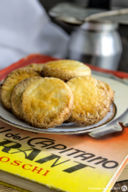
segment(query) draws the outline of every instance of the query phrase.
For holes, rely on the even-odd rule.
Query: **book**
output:
[[[50,189],[55,189],[65,191],[77,192],[90,191],[110,191],[110,190],[121,172],[127,161],[128,147],[128,130],[126,129],[122,134],[116,135],[102,139],[97,140],[90,137],[86,135],[76,136],[59,135],[39,134],[21,130],[17,128],[12,127],[0,121],[0,180],[6,183],[17,186],[17,185],[21,188],[26,189],[32,191],[40,191],[44,189],[44,186],[46,186]]]
[[[117,181],[119,182],[122,181],[128,180],[128,162],[122,172]]]
[[[19,129],[0,120],[0,180],[3,184],[7,183],[12,186],[18,187],[23,190],[28,190],[34,192],[64,191],[73,192],[109,192],[123,170],[128,160],[128,130],[126,127],[122,132],[116,133],[99,139],[91,138],[88,134],[78,135],[47,134],[40,133],[36,133]],[[21,61],[1,71],[0,72],[0,80],[2,80],[9,71],[20,66],[24,66],[26,61],[29,63],[28,59],[22,59]],[[35,56],[38,58],[38,63],[44,60],[49,62],[50,58],[41,56]],[[36,62],[35,58],[34,62]]]
[[[127,191],[128,187],[128,163],[123,170],[123,171],[117,180],[112,189],[111,192],[119,192],[125,190],[123,191]],[[22,189],[11,185],[6,183],[0,182],[0,191],[3,192],[29,192]]]
[[[112,192],[122,192],[120,191],[124,192],[122,191],[127,192],[128,190],[128,162],[127,164],[123,170],[121,174],[114,185],[111,191]]]

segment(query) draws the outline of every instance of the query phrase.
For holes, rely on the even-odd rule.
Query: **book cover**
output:
[[[128,148],[128,129],[125,129],[122,133],[102,139],[97,140],[90,137],[86,135],[76,136],[38,134],[20,130],[10,126],[0,121],[0,170],[4,171],[20,176],[24,178],[35,182],[44,184],[49,187],[59,189],[65,191],[77,192],[90,191],[109,191],[119,175],[125,164],[127,160]]]
[[[20,177],[26,180],[45,186],[52,189],[56,189],[61,191],[76,192],[109,192],[126,164],[128,160],[128,129],[124,128],[122,132],[117,133],[98,139],[92,138],[86,134],[80,135],[63,135],[36,133],[19,129],[0,121],[0,171],[11,174],[17,177]],[[25,59],[12,66],[0,72],[1,80],[5,77],[9,71],[20,66],[25,66]],[[38,61],[42,61],[44,57],[42,56]],[[43,60],[49,60],[47,57]],[[14,185],[18,185],[16,181]],[[7,178],[7,184],[9,181]]]

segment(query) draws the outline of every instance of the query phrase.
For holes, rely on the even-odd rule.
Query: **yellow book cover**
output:
[[[33,182],[48,186],[50,188],[56,189],[64,191],[75,192],[85,192],[102,191],[106,192],[110,190],[126,163],[127,159],[128,151],[128,129],[125,129],[122,133],[102,139],[97,140],[90,137],[86,135],[76,136],[41,134],[33,133],[15,128],[0,121],[0,170],[10,173],[14,175],[22,177],[27,180],[31,180]]]

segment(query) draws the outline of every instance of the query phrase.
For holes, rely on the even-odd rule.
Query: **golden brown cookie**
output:
[[[97,123],[99,121],[104,118],[104,117],[110,109],[110,105],[112,101],[112,92],[113,92],[109,86],[109,89],[107,84],[90,76],[91,77],[77,77],[72,79],[67,83],[68,85],[71,89],[74,97],[74,101],[72,113],[70,119],[80,124],[89,125]]]
[[[31,69],[19,68],[21,69],[17,69],[11,72],[4,81],[2,86],[1,89],[1,99],[2,103],[4,106],[6,108],[10,110],[11,108],[11,96],[13,89],[18,83],[24,79],[35,76],[40,76],[38,75],[40,74],[35,71]]]
[[[55,78],[42,78],[41,80],[35,81],[28,86],[23,93],[22,98],[22,110],[24,115],[24,119],[32,125],[36,127],[45,128],[47,128],[54,127],[63,123],[63,121],[67,120],[70,116],[73,103],[73,96],[71,91],[67,84],[62,81],[62,80]]]
[[[114,101],[114,92],[109,85],[105,82],[103,82],[103,83],[107,90],[107,92],[109,96],[110,98],[111,96],[111,100]]]
[[[40,63],[36,64],[38,63],[33,63],[28,65],[24,68],[29,68],[35,70],[37,72],[41,73],[41,72],[43,69],[44,64]]]
[[[28,78],[23,80],[15,86],[12,92],[11,97],[11,105],[13,113],[14,113],[18,118],[23,119],[22,106],[22,102],[21,98],[24,91],[29,85],[30,84],[37,80],[38,80],[42,77],[35,76],[34,77]]]
[[[62,79],[62,80],[66,81],[74,77],[83,76],[89,76],[91,75],[91,71],[89,67],[82,63],[78,61],[72,60],[58,60],[54,61],[51,61],[44,64],[43,71],[43,75],[45,76],[52,77],[56,77]]]

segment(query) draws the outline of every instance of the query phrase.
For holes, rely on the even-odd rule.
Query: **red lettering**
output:
[[[31,169],[29,168],[33,166],[30,164],[25,164],[21,167],[26,170],[30,170]]]
[[[38,174],[40,174],[40,173],[43,169],[44,168],[40,168],[38,167],[36,165],[32,171],[33,172],[37,171]]]
[[[11,165],[18,166],[22,163],[22,161],[16,160],[12,162]]]
[[[45,176],[51,171],[47,170],[46,171],[43,175],[44,176]]]
[[[37,166],[32,167],[34,166],[31,164],[22,164],[23,162],[19,160],[12,160],[14,161],[10,162],[10,165],[16,166],[20,166],[23,168],[21,169],[28,170],[37,174],[38,174],[42,173],[42,169],[43,171],[44,169]],[[0,158],[0,162],[9,162],[11,159],[9,157],[3,156],[1,157]],[[45,176],[51,171],[48,170],[44,171],[45,172],[41,175],[44,176]]]
[[[0,158],[1,163],[2,162],[6,162],[10,161],[10,158],[5,156],[1,157]]]

